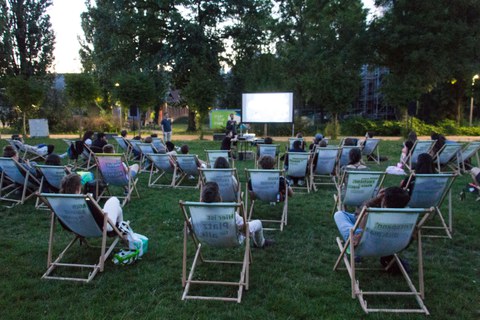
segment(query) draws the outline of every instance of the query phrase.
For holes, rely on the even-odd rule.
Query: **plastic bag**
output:
[[[145,236],[134,232],[128,223],[124,221],[119,224],[118,228],[125,234],[126,234],[130,251],[134,251],[138,250],[138,255],[139,259],[141,257],[147,252],[148,248],[148,238]]]

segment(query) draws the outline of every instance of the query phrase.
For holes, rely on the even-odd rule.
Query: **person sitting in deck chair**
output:
[[[423,153],[418,156],[418,158],[415,170],[415,174],[434,174],[435,172],[433,159],[431,155],[427,153]],[[400,186],[408,191],[409,195],[411,195],[415,184],[415,176],[411,177],[402,181]]]
[[[139,164],[134,164],[127,167],[127,165],[128,164],[124,163],[123,164],[126,170],[129,169],[130,174],[130,178],[134,178],[137,174],[139,170]],[[115,149],[113,145],[112,144],[108,144],[103,147],[103,153],[115,153]]]
[[[348,164],[344,167],[343,166],[342,170],[361,170],[368,169],[368,168],[362,161],[362,154],[360,148],[354,147],[356,148],[352,148],[349,152],[349,160]]]
[[[62,179],[60,193],[65,194],[82,194],[82,189],[81,176],[75,173],[71,173],[66,176]],[[123,221],[123,211],[118,198],[116,197],[110,197],[106,202],[103,208],[103,210],[111,221],[118,225]],[[107,227],[107,231],[112,231],[113,229],[109,224]]]
[[[36,162],[21,159],[18,154],[16,150],[10,145],[8,145],[3,148],[3,157],[9,158],[13,158],[19,163],[23,166],[23,168],[29,171],[32,176],[37,177],[38,177],[38,173],[35,168]]]
[[[181,154],[189,154],[189,146],[185,144],[186,145],[182,145],[182,147],[180,149]],[[205,161],[198,159],[198,157],[197,156],[198,161],[197,163],[197,167],[202,168],[207,168],[207,165]]]
[[[258,248],[263,248],[274,245],[274,241],[269,239],[265,239],[263,233],[263,228],[261,220],[253,220],[248,222],[249,231],[251,236],[253,240],[254,246]],[[202,190],[201,199],[202,202],[210,203],[217,202],[222,202],[218,185],[216,182],[206,182]],[[243,227],[243,218],[237,213],[235,215],[236,223],[239,229]]]
[[[270,170],[275,168],[275,159],[272,157],[268,155],[264,155],[259,158],[258,163],[260,169]],[[288,194],[288,197],[292,197],[294,193],[292,188],[289,185],[288,180],[286,183],[286,188],[287,190],[284,189],[285,184],[283,180],[285,178],[281,176],[280,178],[279,189],[280,198],[279,201],[284,201],[285,198]],[[252,188],[251,181],[248,181],[248,190],[251,198],[255,200],[255,195],[252,191]]]

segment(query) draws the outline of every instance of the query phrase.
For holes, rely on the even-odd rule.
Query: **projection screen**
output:
[[[242,94],[242,122],[249,123],[289,123],[293,122],[293,93],[289,92],[284,93],[248,93]]]

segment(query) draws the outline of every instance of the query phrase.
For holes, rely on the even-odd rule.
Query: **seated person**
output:
[[[222,141],[221,144],[220,150],[228,150],[229,157],[235,159],[235,157],[232,153],[231,151],[232,147],[232,143],[237,141],[237,139],[234,135],[233,131],[226,130],[225,136]]]
[[[131,179],[132,178],[134,178],[137,174],[139,170],[139,164],[134,164],[130,166],[127,166],[128,165],[123,162],[123,165],[126,171],[129,171]],[[113,145],[111,144],[106,144],[103,148],[103,153],[115,153],[115,149]]]
[[[10,145],[6,145],[3,149],[3,157],[9,158],[13,158],[15,160],[26,170],[32,175],[36,178],[38,176],[38,172],[36,170],[34,166],[38,163],[31,161],[30,162],[27,158],[26,160],[20,158],[16,150]]]
[[[189,146],[185,144],[180,148],[181,154],[189,154]],[[197,157],[197,166],[200,168],[207,168],[206,162],[201,160]]]
[[[45,165],[57,166],[61,166],[61,159],[59,155],[55,154],[52,153],[47,156],[45,161]]]
[[[75,173],[71,173],[66,176],[62,179],[60,193],[67,194],[82,194],[82,189],[81,176]],[[106,202],[103,208],[103,210],[107,215],[110,220],[117,225],[123,221],[123,212],[120,203],[119,199],[116,197],[110,197]],[[107,231],[112,231],[113,229],[109,224],[107,227]]]
[[[357,138],[353,138],[349,137],[350,138],[346,138],[343,143],[343,146],[357,146],[358,142],[358,139]]]
[[[288,194],[288,198],[293,196],[293,190],[290,186],[287,179],[287,181],[285,181],[284,177],[280,176],[279,185],[279,195],[280,201],[284,201],[285,198]],[[269,170],[274,169],[275,165],[275,159],[272,157],[268,155],[263,155],[258,161],[258,165],[260,169]],[[250,179],[248,182],[248,187],[249,193],[252,199],[255,199],[255,195],[252,191],[252,187]],[[285,186],[286,184],[286,188],[285,190]]]
[[[127,130],[122,130],[120,133],[120,134],[123,139],[127,139],[127,134],[128,134]]]
[[[401,168],[403,167],[403,163],[408,163],[411,150],[412,150],[414,144],[415,143],[409,140],[408,140],[406,141],[405,141],[403,145],[401,154],[400,161],[397,165],[397,167]]]
[[[295,138],[302,139],[303,139],[303,133],[301,132],[297,132],[297,135],[296,133]],[[305,150],[305,142],[306,141],[302,140],[300,145],[301,149]]]
[[[91,146],[93,141],[92,140],[94,133],[93,131],[89,130],[85,132],[82,138],[82,142],[86,145],[90,147]]]
[[[144,143],[150,143],[150,145],[153,141],[152,137],[150,136],[148,136],[144,138]]]
[[[167,141],[165,144],[166,148],[166,154],[172,155],[176,155],[177,154],[175,146],[171,141]]]
[[[474,168],[471,168],[470,173],[474,182],[477,186],[480,186],[480,168],[476,167],[472,167]]]
[[[97,138],[92,142],[91,146],[91,150],[95,153],[99,153],[103,152],[103,147],[108,143],[106,137],[106,136],[103,132],[99,132],[98,134],[97,132]]]
[[[444,135],[437,133],[436,134],[435,132],[431,134],[431,140],[436,140],[436,141],[430,151],[430,155],[433,157],[435,157],[440,150],[442,149],[446,142],[446,139]]]
[[[227,159],[223,157],[219,157],[215,160],[214,167],[214,168],[219,169],[229,169],[230,167],[230,165]],[[236,191],[238,191],[238,181],[237,181],[235,176],[232,175],[233,184],[234,184]]]
[[[263,233],[263,228],[262,224],[260,220],[253,220],[248,222],[249,232],[251,237],[253,241],[254,246],[260,248],[265,248],[274,244],[273,240],[265,239]],[[202,190],[201,199],[202,202],[209,203],[221,202],[222,201],[219,190],[218,184],[215,182],[207,182],[204,186]],[[235,215],[236,223],[240,231],[243,226],[244,221],[242,217],[237,213]]]
[[[360,148],[354,147],[356,148],[352,148],[349,152],[349,162],[346,166],[341,169],[343,170],[363,170],[368,168],[364,165],[362,161],[362,154]]]
[[[416,165],[415,170],[415,174],[435,174],[435,169],[433,159],[431,155],[427,153],[423,153],[418,156]],[[415,176],[413,175],[408,179],[404,179],[401,183],[401,188],[407,190],[410,196],[412,194],[415,182]]]
[[[311,143],[308,149],[312,151],[313,150],[317,147],[319,146],[319,144],[323,139],[323,135],[319,133],[316,133],[314,137],[312,145]]]
[[[39,155],[44,156],[51,154],[54,150],[55,146],[53,145],[39,144],[34,146],[25,143],[20,135],[15,134],[11,136],[12,141],[13,140],[20,141],[25,149],[26,150]]]
[[[371,207],[394,208],[403,208],[408,204],[410,197],[407,191],[399,187],[388,187],[388,188],[380,190],[377,196],[365,202],[362,207]],[[335,222],[340,233],[345,241],[349,238],[349,234],[356,222],[358,215],[360,212],[361,208],[352,214],[344,211],[337,211],[334,215]],[[355,232],[352,242],[354,246],[358,244],[362,235],[362,231],[366,225],[367,216],[364,216],[364,220],[360,222],[359,227]]]
[[[263,144],[273,144],[273,139],[270,137],[266,137],[264,140]],[[260,151],[258,143],[257,145],[257,158],[261,157],[260,156]],[[277,151],[278,153],[278,150]]]
[[[297,140],[293,142],[292,146],[293,147],[287,151],[289,152],[300,152],[304,153],[306,152],[302,147],[302,142],[303,141]],[[295,185],[296,184],[303,185],[304,183],[303,179],[299,179],[298,177],[292,177],[288,176],[287,179],[291,179]],[[285,156],[284,162],[284,166],[285,170],[288,170],[288,152]]]

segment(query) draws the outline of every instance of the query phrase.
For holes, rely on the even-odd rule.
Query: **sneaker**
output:
[[[192,175],[189,175],[188,178],[189,180],[193,180],[196,178]]]
[[[298,180],[297,184],[298,182],[298,186],[304,186],[304,182],[305,184],[304,180]]]

